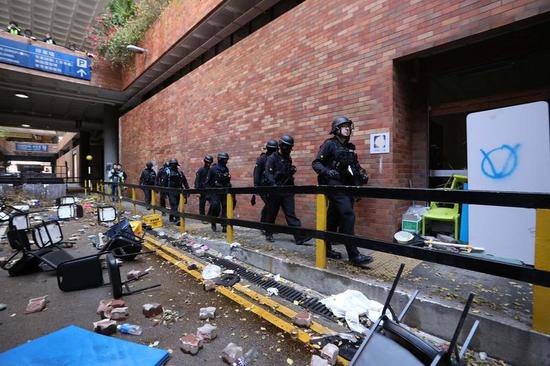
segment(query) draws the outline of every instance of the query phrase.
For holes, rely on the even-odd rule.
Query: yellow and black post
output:
[[[185,197],[183,193],[180,193],[180,197],[179,212],[183,214],[185,211],[186,198]],[[185,232],[185,219],[184,217],[180,217],[180,232],[183,233]]]
[[[153,190],[151,192],[151,205],[153,208],[153,213],[156,213],[156,211],[154,207],[156,206],[156,192],[157,191]]]
[[[136,194],[135,189],[136,188],[132,187],[132,197],[133,211],[133,215],[137,215],[136,198]]]
[[[85,178],[84,183],[84,192],[86,197],[88,194],[87,184],[88,182]]]
[[[316,219],[316,229],[320,231],[326,231],[327,227],[327,198],[325,194],[317,194]],[[326,241],[323,239],[316,239],[316,267],[320,268],[325,269],[327,265],[326,254]]]
[[[536,209],[536,216],[535,252],[535,268],[541,270],[550,271],[550,209]],[[533,329],[543,333],[550,334],[550,288],[541,286],[533,286]]]
[[[122,210],[122,188],[120,183],[117,183],[117,190],[118,198],[117,196],[118,206],[117,204],[119,212],[123,211]]]
[[[234,217],[234,201],[233,196],[231,193],[227,193],[227,208],[226,213],[227,219],[233,219]],[[234,240],[233,237],[234,239],[233,225],[228,224],[227,227],[227,240],[228,244],[232,244]]]

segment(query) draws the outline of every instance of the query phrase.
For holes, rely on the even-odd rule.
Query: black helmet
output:
[[[288,135],[285,135],[280,138],[279,143],[280,145],[284,145],[288,146],[293,147],[294,143],[294,141],[293,137]]]
[[[150,161],[146,163],[146,167],[150,169],[153,167],[153,162]]]
[[[345,124],[350,124],[353,128],[353,122],[348,117],[344,116],[337,116],[333,119],[330,133],[332,134],[336,134],[338,130],[339,127]]]
[[[206,155],[203,160],[206,163],[212,163],[213,161],[213,157],[210,155]]]
[[[179,166],[178,160],[174,158],[173,158],[169,160],[168,165],[174,165]]]
[[[229,157],[228,153],[224,152],[220,152],[219,154],[218,152],[217,158],[220,159],[229,159]]]
[[[278,148],[278,144],[276,140],[271,140],[267,141],[265,148],[268,149],[276,149]]]

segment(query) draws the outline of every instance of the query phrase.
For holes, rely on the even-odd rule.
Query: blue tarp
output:
[[[169,356],[167,351],[146,346],[112,337],[102,335],[74,326],[69,326],[31,341],[0,354],[0,365],[5,366],[94,366],[102,365],[119,366],[156,366],[164,364]]]

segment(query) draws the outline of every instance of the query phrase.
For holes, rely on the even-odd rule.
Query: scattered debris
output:
[[[297,313],[293,318],[293,323],[298,326],[305,327],[310,327],[312,323],[312,314],[308,311],[304,311]]]
[[[157,303],[149,303],[143,305],[143,314],[148,318],[154,317],[163,313],[163,308],[161,304]]]
[[[267,292],[269,296],[277,296],[279,295],[278,290],[277,288],[271,287],[269,288],[267,288]]]
[[[127,280],[130,280],[139,279],[142,274],[142,271],[138,270],[132,270],[128,272],[126,278],[127,276]]]
[[[199,319],[203,320],[210,319],[214,319],[215,317],[216,307],[206,307],[200,309],[199,318]]]
[[[110,316],[111,311],[115,308],[125,307],[125,301],[120,299],[102,299],[104,300],[100,300],[100,302],[96,312],[102,318],[109,318]]]
[[[202,339],[206,341],[210,341],[216,338],[217,336],[217,327],[207,323],[201,327],[197,328],[197,336]]]
[[[194,334],[188,334],[180,338],[180,341],[181,345],[180,346],[183,352],[188,353],[194,355],[196,355],[202,346],[202,339]]]
[[[119,308],[114,308],[110,311],[109,318],[112,320],[123,320],[127,318],[129,314],[128,311],[128,307],[117,307]]]
[[[206,291],[211,291],[215,290],[216,286],[216,284],[213,280],[207,279],[209,280],[204,280],[203,284],[205,292]]]
[[[328,366],[330,365],[328,361],[325,359],[317,355],[313,355],[310,364],[310,366]]]
[[[111,335],[115,333],[116,333],[117,327],[117,322],[113,320],[108,319],[104,319],[93,323],[94,331],[101,334],[106,335]]]
[[[125,323],[124,324],[118,325],[117,328],[118,329],[120,333],[126,334],[137,335],[141,335],[143,331],[141,326]]]
[[[243,348],[233,343],[229,343],[224,349],[222,352],[222,358],[227,364],[232,365],[237,362],[238,359],[243,356]]]
[[[0,311],[2,311],[6,309],[7,307],[7,305],[2,303],[1,305],[0,303]]]
[[[27,314],[38,312],[44,310],[48,301],[47,299],[48,295],[30,299],[27,305],[25,312]]]
[[[334,366],[336,363],[339,352],[339,347],[331,343],[327,343],[322,349],[321,352],[321,356],[325,359],[327,360],[330,365]]]

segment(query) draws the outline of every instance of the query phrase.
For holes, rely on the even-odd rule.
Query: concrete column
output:
[[[114,107],[108,106],[104,106],[103,135],[103,162],[104,160],[103,172],[104,180],[106,180],[108,170],[114,163],[118,162],[118,120],[119,116],[118,112]]]

